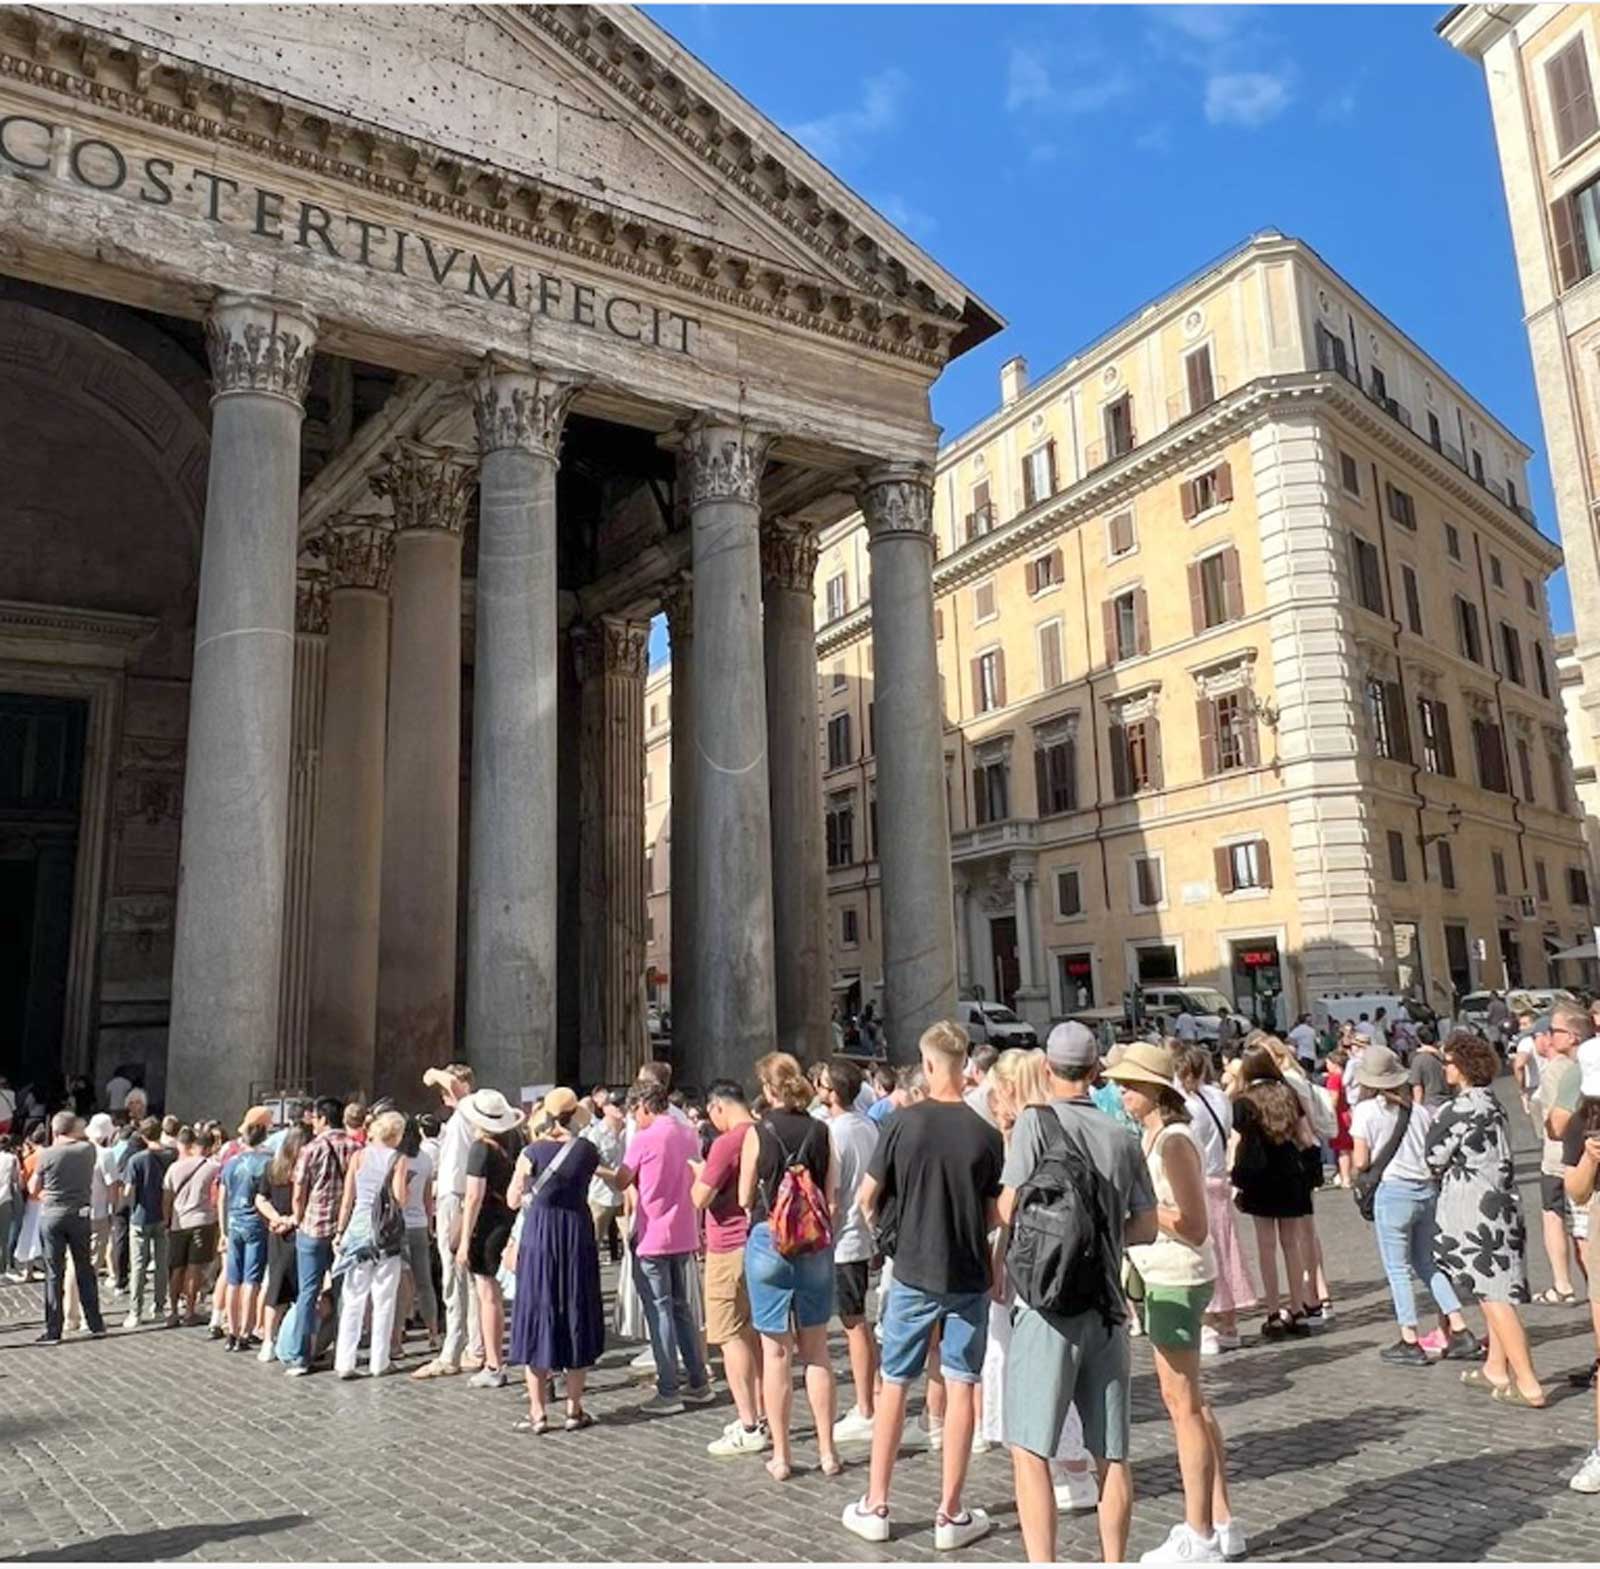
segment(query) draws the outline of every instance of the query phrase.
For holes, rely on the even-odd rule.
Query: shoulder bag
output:
[[[1413,1110],[1413,1103],[1409,1100],[1398,1106],[1396,1125],[1383,1147],[1369,1166],[1355,1176],[1352,1191],[1357,1208],[1362,1217],[1369,1222],[1373,1220],[1377,1191],[1387,1166],[1391,1163],[1406,1135]]]

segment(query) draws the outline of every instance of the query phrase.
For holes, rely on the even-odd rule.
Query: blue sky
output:
[[[1434,35],[1444,6],[1116,6],[648,6],[653,17],[964,281],[1011,323],[1005,332],[951,365],[933,391],[935,416],[953,436],[996,406],[999,364],[1019,352],[1038,374],[1256,229],[1272,226],[1304,239],[1536,450],[1532,502],[1547,534],[1557,532],[1482,69]],[[1550,587],[1557,630],[1572,625],[1564,578]]]

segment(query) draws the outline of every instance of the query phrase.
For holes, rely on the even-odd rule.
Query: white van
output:
[[[1013,1047],[1037,1047],[1038,1039],[1034,1028],[1010,1009],[996,1002],[965,999],[958,1002],[956,1018],[966,1029],[972,1044],[990,1044],[1002,1049]]]

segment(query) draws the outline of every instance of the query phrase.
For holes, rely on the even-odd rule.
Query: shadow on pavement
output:
[[[211,1544],[266,1535],[306,1524],[311,1517],[297,1513],[244,1522],[217,1522],[130,1533],[114,1534],[5,1558],[1,1562],[147,1561],[176,1559]]]

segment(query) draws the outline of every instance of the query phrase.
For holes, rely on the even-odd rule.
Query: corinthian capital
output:
[[[670,644],[677,646],[693,636],[693,578],[689,571],[681,571],[668,581],[662,592],[662,609],[667,618]]]
[[[520,450],[557,462],[566,416],[582,385],[578,380],[535,367],[510,367],[489,355],[472,385],[480,455],[502,450]]]
[[[704,415],[692,419],[683,429],[679,471],[691,507],[703,502],[734,500],[758,505],[762,475],[776,434],[741,420],[727,420]]]
[[[456,449],[405,440],[384,455],[384,465],[369,478],[374,493],[391,501],[396,530],[433,529],[460,535],[476,479],[476,467],[470,457]]]
[[[812,594],[814,574],[818,559],[818,535],[809,524],[787,520],[777,520],[764,525],[760,539],[763,582],[778,588]]]
[[[328,576],[323,572],[302,570],[296,576],[296,631],[301,634],[324,635],[328,632]]]
[[[317,327],[316,318],[305,308],[262,295],[220,295],[205,319],[205,334],[213,382],[213,399],[245,393],[280,397],[302,407],[312,361]]]
[[[891,462],[861,471],[857,494],[872,542],[895,536],[919,537],[932,543],[932,510],[933,496],[931,471],[926,464],[911,462]]]
[[[322,553],[328,565],[331,590],[354,588],[387,593],[390,583],[396,530],[391,520],[362,514],[343,514],[330,524],[320,542]]]
[[[623,676],[643,681],[648,669],[648,625],[609,617],[601,617],[573,629],[573,640],[580,680],[607,676]]]

